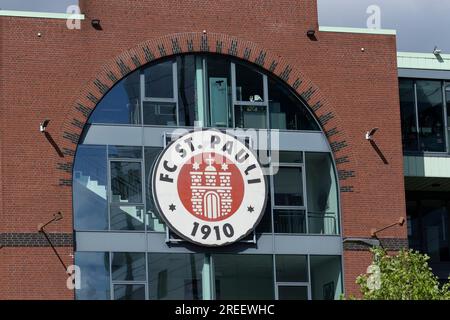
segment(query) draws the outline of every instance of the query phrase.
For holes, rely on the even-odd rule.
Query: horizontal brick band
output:
[[[50,245],[45,237],[42,233],[0,233],[0,246],[9,247],[49,247]],[[47,233],[52,244],[56,247],[73,247],[73,233]]]
[[[377,239],[371,238],[361,238],[353,240],[353,239],[348,238],[344,240],[344,245],[343,243],[344,250],[351,251],[366,251],[370,250],[371,246],[370,242]],[[409,247],[408,243],[408,239],[402,238],[379,238],[381,246],[387,250],[392,251],[397,251],[401,249],[404,249]]]

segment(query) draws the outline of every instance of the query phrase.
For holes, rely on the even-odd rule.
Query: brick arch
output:
[[[353,192],[354,188],[350,182],[355,176],[355,172],[352,168],[356,167],[356,159],[352,153],[342,123],[332,105],[321,92],[319,88],[300,70],[296,64],[252,42],[222,34],[196,32],[198,33],[181,33],[168,35],[161,38],[146,41],[130,49],[125,51],[102,66],[96,77],[90,80],[69,111],[62,128],[61,146],[64,153],[64,161],[58,162],[57,167],[61,172],[59,184],[63,186],[71,186],[72,168],[76,147],[89,115],[109,89],[126,75],[146,64],[161,58],[183,53],[213,53],[233,56],[254,63],[280,79],[288,85],[305,101],[320,124],[327,137],[334,156],[338,172],[341,192]]]

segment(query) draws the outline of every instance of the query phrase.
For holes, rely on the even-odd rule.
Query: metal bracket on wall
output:
[[[343,241],[343,243],[361,243],[372,247],[379,246],[381,245],[380,240],[376,239],[358,238],[345,238]]]

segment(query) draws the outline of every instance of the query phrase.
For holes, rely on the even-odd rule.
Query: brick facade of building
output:
[[[307,102],[324,129],[334,154],[339,176],[343,238],[357,237],[370,239],[370,230],[388,225],[405,216],[404,188],[395,36],[347,33],[317,32],[314,39],[306,35],[308,29],[318,30],[317,9],[315,0],[245,1],[159,1],[129,0],[115,1],[81,1],[82,12],[86,15],[79,30],[68,30],[65,20],[36,18],[0,17],[0,120],[0,246],[0,299],[73,299],[74,293],[66,288],[66,276],[57,258],[38,233],[38,225],[51,219],[54,213],[61,211],[64,217],[47,228],[67,265],[73,261],[71,170],[77,143],[88,116],[102,96],[119,80],[138,67],[161,57],[187,52],[209,52],[235,56],[259,65],[283,80]],[[370,253],[360,246],[344,246],[344,263],[345,289],[347,294],[358,293],[354,278],[365,270],[370,261]],[[391,249],[395,250],[406,244],[406,226],[388,229],[379,236],[390,239]],[[375,141],[385,160],[364,137],[366,131],[379,126]],[[39,133],[39,122],[49,118],[48,134]],[[91,27],[91,19],[100,19],[102,31]]]

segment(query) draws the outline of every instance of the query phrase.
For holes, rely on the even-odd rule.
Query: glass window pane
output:
[[[97,105],[89,118],[88,123],[103,123],[126,124],[140,124],[140,82],[139,71],[136,71],[127,76],[113,87],[102,99]]]
[[[440,81],[424,81],[416,81],[417,91],[418,115],[419,121],[420,135],[419,135],[421,150],[424,151],[445,152],[446,146],[445,142],[444,127],[443,105],[442,84]]]
[[[215,270],[215,282],[216,298],[219,300],[256,300],[260,299],[269,300],[274,300],[273,261],[271,255],[243,255],[219,254],[213,256],[213,263]]]
[[[116,253],[112,253],[112,265],[111,263],[112,277],[113,281],[146,281],[145,253],[128,253],[118,252]]]
[[[236,74],[236,101],[245,101],[260,102],[264,101],[263,79],[263,75],[249,67],[237,63],[235,64]]]
[[[310,256],[311,287],[312,295],[312,300],[335,300],[339,299],[342,292],[342,282],[341,259],[339,256]]]
[[[339,233],[339,229],[338,189],[333,165],[330,154],[326,153],[305,153],[307,171],[306,176],[307,188],[309,233],[318,234],[335,234]]]
[[[414,83],[412,79],[400,79],[399,83],[400,95],[400,103],[401,117],[402,133],[403,149],[406,151],[418,151],[418,135],[416,117],[415,100]]]
[[[111,169],[111,191],[112,197],[111,202],[130,203],[142,203],[141,167],[141,163],[137,162],[123,162],[113,161],[110,163]]]
[[[294,210],[278,209],[274,209],[274,229],[275,233],[306,233],[306,215],[304,210]]]
[[[176,103],[157,102],[143,102],[143,111],[144,125],[152,125],[177,126]]]
[[[231,65],[229,60],[224,59],[221,57],[207,57],[207,82],[210,108],[209,113],[210,122],[208,126],[215,127],[225,127],[229,126],[231,118],[230,110],[231,104],[231,80],[230,71]]]
[[[137,284],[115,284],[114,287],[114,300],[145,300],[145,285]]]
[[[147,68],[144,70],[145,82],[145,96],[153,98],[174,98],[173,81],[173,61],[164,61],[166,62],[159,63]]]
[[[274,176],[274,190],[275,206],[304,206],[303,192],[302,168],[298,167],[279,167],[277,172]]]
[[[151,176],[154,164],[162,149],[158,147],[145,147],[144,151],[145,163],[145,187],[146,197],[147,227],[147,231],[157,231],[161,232],[165,231],[165,226],[162,220],[159,215],[153,200],[152,191],[152,182]]]
[[[109,259],[109,253],[103,252],[75,252],[75,264],[80,267],[81,275],[80,279],[81,283],[80,289],[76,289],[75,296],[77,300],[110,300],[110,282]]]
[[[278,299],[281,300],[308,300],[308,288],[305,286],[278,286]]]
[[[142,147],[128,146],[114,146],[110,145],[109,147],[108,145],[108,157],[111,158],[132,158],[141,159],[142,157]]]
[[[149,298],[152,300],[202,300],[203,295],[202,280],[202,271],[205,257],[201,254],[162,254],[150,253],[148,256],[149,292]]]
[[[267,128],[267,121],[266,106],[235,106],[235,128],[248,128],[263,129]]]
[[[284,85],[277,80],[269,78],[268,84],[269,86],[269,101],[270,123],[271,129],[292,130],[320,130],[319,126],[305,105],[295,94],[291,92],[289,88]]]
[[[144,219],[145,219],[143,206],[127,206],[116,204],[111,204],[110,211],[110,230],[144,230]]]
[[[74,217],[74,224],[75,230],[104,230],[108,229],[107,185],[107,167],[106,146],[78,145],[73,172],[73,195]]]
[[[276,282],[308,282],[308,278],[307,255],[276,255]]]

